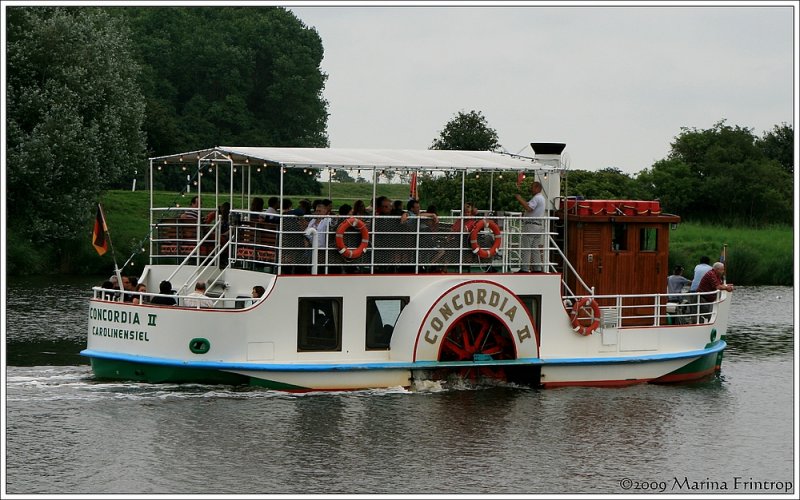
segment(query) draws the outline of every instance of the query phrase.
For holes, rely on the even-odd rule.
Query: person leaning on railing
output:
[[[734,288],[733,284],[723,283],[721,279],[725,271],[725,265],[721,262],[715,262],[712,267],[702,278],[697,288],[697,293],[702,293],[723,290],[732,292]],[[703,301],[707,303],[700,306],[700,313],[705,318],[706,322],[710,321],[710,315],[712,304],[716,299],[716,294],[707,293],[701,296]]]

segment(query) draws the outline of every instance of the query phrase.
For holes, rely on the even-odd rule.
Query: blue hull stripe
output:
[[[80,352],[81,355],[93,358],[163,366],[201,369],[224,370],[274,371],[279,372],[326,372],[372,370],[408,370],[474,366],[523,366],[598,365],[656,362],[698,357],[713,354],[724,350],[727,344],[721,340],[707,348],[684,352],[621,357],[589,358],[563,358],[551,359],[525,358],[513,360],[496,360],[465,362],[445,362],[431,361],[403,362],[304,364],[300,363],[292,364],[237,363],[206,361],[184,361],[172,359],[141,356],[105,352],[86,349]]]

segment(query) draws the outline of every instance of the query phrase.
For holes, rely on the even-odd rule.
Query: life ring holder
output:
[[[472,248],[472,252],[482,259],[487,259],[491,258],[497,253],[502,241],[502,233],[499,227],[494,221],[490,220],[482,219],[475,224],[470,234],[470,243]],[[478,235],[483,229],[484,227],[488,227],[492,232],[494,236],[494,241],[492,245],[489,249],[485,249],[480,246],[477,241]]]
[[[590,336],[599,326],[601,312],[596,300],[591,297],[584,297],[575,303],[571,312],[571,324],[574,331],[583,336]],[[579,320],[579,312],[587,306],[587,305],[591,307],[592,313],[592,320],[589,325],[583,325]]]
[[[358,218],[350,217],[340,224],[336,231],[335,242],[337,249],[342,256],[347,259],[356,259],[362,256],[366,249],[369,243],[369,232],[365,223]],[[351,249],[345,246],[343,237],[346,230],[351,227],[355,228],[360,231],[361,237],[361,242],[357,248]]]

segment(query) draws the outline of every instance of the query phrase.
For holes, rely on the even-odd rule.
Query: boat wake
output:
[[[241,399],[277,398],[286,399],[316,397],[369,397],[399,395],[430,394],[447,392],[484,390],[496,387],[515,388],[514,384],[490,380],[475,381],[453,377],[443,380],[415,379],[409,388],[399,386],[386,388],[339,391],[313,391],[298,393],[271,390],[259,387],[194,384],[190,383],[176,384],[155,384],[96,380],[89,365],[74,366],[58,366],[8,367],[6,374],[6,398],[8,402],[43,401],[61,400],[66,401],[97,401],[113,399],[122,400]]]

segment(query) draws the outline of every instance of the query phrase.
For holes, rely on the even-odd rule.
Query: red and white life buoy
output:
[[[591,335],[599,326],[600,316],[600,310],[596,301],[590,297],[585,297],[576,302],[571,313],[571,323],[574,331],[579,334],[585,336]],[[580,311],[586,309],[587,305],[590,307],[592,313],[591,320],[588,325],[580,323]]]
[[[362,220],[352,217],[350,217],[340,224],[336,231],[335,242],[337,249],[342,256],[347,259],[356,259],[362,256],[369,243],[369,232],[366,225]],[[355,228],[360,231],[362,240],[357,248],[351,249],[345,246],[343,236],[346,230],[351,227]]]
[[[482,219],[475,224],[470,235],[470,242],[473,253],[477,254],[482,259],[487,259],[493,257],[497,252],[502,242],[501,231],[498,225],[493,221]],[[494,241],[491,247],[487,249],[480,247],[477,241],[478,235],[484,227],[488,227],[492,232],[494,236]]]

